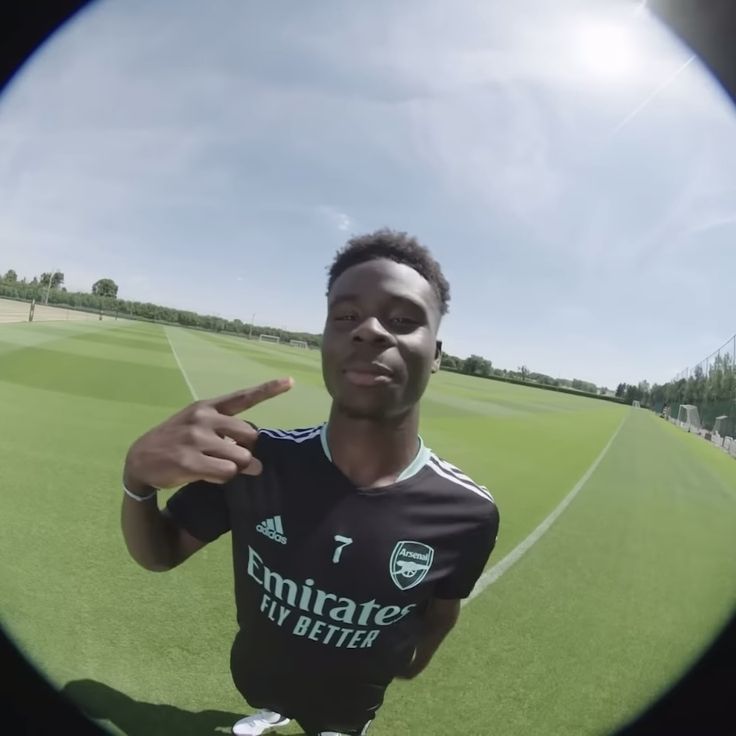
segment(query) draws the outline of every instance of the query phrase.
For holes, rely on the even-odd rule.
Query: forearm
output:
[[[457,621],[459,614],[459,601],[440,602],[435,600],[429,608],[425,616],[415,650],[414,656],[403,677],[410,679],[416,676],[426,668],[437,650]]]
[[[124,485],[133,494],[143,497],[153,488],[184,488],[198,482],[223,485],[240,473],[256,475],[262,471],[261,462],[250,453],[259,437],[255,427],[234,416],[242,411],[289,390],[293,379],[280,379],[213,399],[195,402],[138,438],[129,448],[124,463]],[[156,495],[148,500],[139,500],[125,494],[121,514],[122,533],[129,553],[138,564],[151,571],[165,571],[176,566],[207,544],[176,524],[165,511],[159,511]],[[217,503],[221,512],[223,503],[221,497]],[[219,523],[222,534],[227,524]]]
[[[427,666],[441,644],[452,629],[454,625],[455,621],[439,621],[437,622],[426,622],[416,646],[415,653],[412,663],[412,668],[417,670],[416,674]]]
[[[143,502],[135,500],[124,494],[122,503],[121,522],[123,536],[129,553],[136,562],[147,570],[158,572],[168,570],[175,566],[175,530],[173,524],[159,510],[157,496]],[[138,494],[139,488],[133,487],[130,489]]]

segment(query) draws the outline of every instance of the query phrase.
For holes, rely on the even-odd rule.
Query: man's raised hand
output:
[[[258,475],[262,469],[260,461],[251,454],[258,433],[250,425],[234,415],[287,391],[294,385],[291,378],[274,380],[212,399],[197,401],[134,441],[127,454],[124,471],[124,483],[132,493],[142,493],[151,488],[172,488],[202,479],[214,483],[225,483],[239,473]]]

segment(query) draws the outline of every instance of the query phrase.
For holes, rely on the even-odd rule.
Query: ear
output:
[[[436,344],[435,357],[432,365],[431,372],[434,373],[439,372],[440,368],[442,356],[442,341],[437,339]]]

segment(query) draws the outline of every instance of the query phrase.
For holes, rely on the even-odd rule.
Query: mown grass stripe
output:
[[[571,490],[558,505],[530,534],[502,559],[482,574],[468,598],[462,601],[461,606],[465,605],[479,595],[489,586],[498,580],[509,569],[542,537],[565,510],[590,478],[606,455],[620,431],[628,416],[628,412],[600,453]]]

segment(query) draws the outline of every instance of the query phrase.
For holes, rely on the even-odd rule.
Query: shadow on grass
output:
[[[112,723],[127,736],[220,736],[231,734],[232,725],[245,714],[218,710],[206,710],[198,712],[188,711],[174,706],[137,701],[115,689],[93,680],[85,679],[70,682],[60,691],[91,719],[104,719]]]

